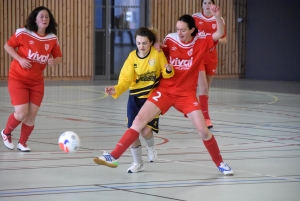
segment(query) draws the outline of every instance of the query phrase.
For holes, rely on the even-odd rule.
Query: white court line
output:
[[[290,181],[295,181],[299,182],[299,180],[294,178],[280,177],[273,175],[264,174],[252,172],[245,171],[239,170],[235,170],[237,169],[232,168],[234,173],[237,172],[250,174],[255,175],[274,178],[280,179],[284,179]],[[217,171],[217,167],[213,166],[215,167],[210,166],[197,164],[193,163],[183,162],[172,160],[157,158],[156,160],[164,161],[169,162],[178,163],[187,165],[191,165],[200,167],[204,167],[212,169],[216,169]],[[231,177],[235,177],[233,176],[225,176],[231,178]]]
[[[241,170],[237,170],[233,168],[233,171],[236,172],[244,173],[249,174],[260,176],[275,178],[280,179],[284,179],[290,181],[295,181],[299,182],[299,180],[294,178],[282,177],[273,175],[258,173],[246,171]],[[217,171],[218,171],[216,166],[211,166],[198,164],[186,162],[182,162],[174,160],[165,159],[159,158],[156,159],[156,160],[168,162],[177,163],[182,164],[195,166],[208,168],[210,169],[214,169]],[[29,154],[28,155],[32,154],[33,155],[41,155],[55,153],[53,152],[36,152],[34,153],[26,153],[26,155]],[[124,154],[121,156],[131,156],[131,154]],[[101,152],[99,155],[105,151],[101,150],[98,150],[96,151]],[[65,154],[65,156],[70,156],[75,154]],[[6,154],[9,155],[17,155],[17,153],[13,153],[11,154]],[[145,159],[147,159],[146,155],[142,157]],[[233,177],[234,179],[234,176],[225,176],[228,177]],[[18,155],[19,155],[24,153],[18,153]],[[1,155],[7,155],[5,154],[0,154]],[[155,164],[155,163],[156,162],[152,163]]]
[[[243,113],[229,113],[225,111],[213,111],[209,113],[222,113],[236,115],[242,116],[257,117],[264,118],[279,119],[283,119],[289,121],[291,120],[286,117],[277,117],[269,116],[255,115],[251,115]]]

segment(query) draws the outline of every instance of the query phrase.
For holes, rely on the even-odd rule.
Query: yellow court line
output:
[[[256,105],[249,107],[239,108],[242,110],[254,108],[260,107],[266,105],[270,105],[276,103],[279,99],[275,96],[269,93],[258,91],[255,92],[258,93],[272,97],[274,100],[270,102],[258,105]],[[237,109],[233,108],[228,108],[230,109],[225,109],[221,110],[222,112],[233,111]],[[210,113],[216,113],[220,111],[218,111],[213,111]]]
[[[265,104],[272,104],[278,101],[278,98],[275,96],[268,93],[257,91],[257,93],[266,94],[264,95],[270,96],[275,99],[274,100],[274,101],[267,103]],[[264,103],[263,105],[265,105]]]
[[[45,103],[43,103],[43,105],[47,105],[60,104],[73,103],[88,102],[96,100],[98,100],[108,97],[108,95],[104,92],[97,90],[85,88],[79,88],[80,89],[84,91],[89,91],[101,93],[104,95],[102,96],[97,98],[89,99],[77,100],[73,101],[61,102]],[[79,87],[63,87],[66,88],[77,88]]]

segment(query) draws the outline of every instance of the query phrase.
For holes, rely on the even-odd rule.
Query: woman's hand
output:
[[[48,61],[48,65],[55,65],[55,59],[53,58],[49,58]]]
[[[115,93],[115,88],[112,86],[108,86],[110,87],[105,87],[105,90],[106,94],[111,95],[115,94],[116,92]]]
[[[216,17],[221,17],[221,11],[219,7],[215,5],[211,4],[210,6],[210,10],[213,16],[214,15]]]
[[[32,65],[30,61],[31,60],[29,60],[25,58],[22,58],[22,57],[18,59],[19,64],[23,67],[22,68],[28,69],[32,67]]]
[[[167,46],[159,42],[155,42],[157,43],[154,43],[153,47],[158,51],[160,52],[161,50],[161,48],[167,47]]]
[[[52,66],[57,65],[62,62],[62,57],[58,57],[54,58],[52,57],[48,59],[48,65]]]
[[[172,72],[173,67],[172,66],[171,64],[166,64],[165,67],[168,72]]]

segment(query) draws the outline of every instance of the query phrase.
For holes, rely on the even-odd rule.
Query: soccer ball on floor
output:
[[[62,133],[60,137],[59,138],[58,142],[60,149],[64,151],[64,152],[71,153],[75,152],[79,149],[80,145],[80,140],[78,136],[75,132],[69,131],[65,131],[67,132]]]

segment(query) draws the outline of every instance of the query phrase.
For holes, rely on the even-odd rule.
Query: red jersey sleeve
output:
[[[211,34],[206,34],[203,32],[198,32],[197,38],[198,36],[201,39],[205,39],[205,43],[203,45],[203,49],[205,49],[205,52],[211,49],[212,48],[214,48],[218,43],[218,41],[214,41]],[[203,40],[199,40],[202,41],[203,43]]]
[[[61,49],[59,44],[58,39],[56,43],[56,44],[53,48],[51,52],[51,54],[53,57],[54,58],[58,57],[62,57]]]
[[[19,46],[20,44],[17,39],[16,34],[13,34],[7,42],[8,45],[14,48],[20,47]]]

